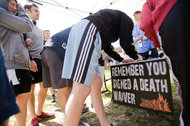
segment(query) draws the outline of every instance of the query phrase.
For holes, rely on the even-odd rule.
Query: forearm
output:
[[[128,46],[123,48],[127,55],[128,55],[135,60],[139,59],[138,58],[138,56],[134,46],[132,45],[128,45]]]
[[[134,44],[137,40],[138,40],[137,37],[133,39]]]
[[[107,49],[104,49],[105,53],[115,60],[119,61],[120,62],[124,59],[116,52],[109,48],[105,48]]]

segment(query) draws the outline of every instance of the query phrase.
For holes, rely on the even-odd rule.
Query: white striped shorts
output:
[[[65,58],[63,65],[62,78],[68,79],[72,79],[74,81],[84,84],[88,86],[91,86],[92,80],[93,80],[95,76],[100,76],[100,74],[98,66],[98,59],[100,58],[101,54],[101,38],[99,33],[97,30],[96,26],[88,20],[84,19],[79,22],[73,26],[70,32],[67,44]]]

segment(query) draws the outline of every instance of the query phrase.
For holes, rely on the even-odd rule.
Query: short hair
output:
[[[33,4],[28,4],[24,5],[24,9],[26,10],[27,9],[31,10],[32,6],[35,7],[39,8],[36,4],[32,3]]]
[[[141,14],[141,11],[137,10],[139,11],[135,11],[133,15],[134,16],[136,14]]]
[[[18,3],[17,0],[14,1],[17,3]],[[7,0],[8,3],[10,0]]]
[[[44,32],[50,32],[50,30],[44,30]]]

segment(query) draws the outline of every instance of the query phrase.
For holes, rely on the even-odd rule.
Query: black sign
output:
[[[124,104],[130,106],[134,106],[138,108],[141,108],[150,110],[163,112],[169,114],[173,114],[173,107],[172,96],[170,79],[169,72],[169,68],[166,59],[151,59],[153,60],[148,60],[144,61],[125,64],[115,65],[111,66],[111,70],[112,90],[112,98],[115,103]]]

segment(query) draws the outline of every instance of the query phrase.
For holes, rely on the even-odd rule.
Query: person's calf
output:
[[[71,88],[67,87],[63,88],[57,90],[58,92],[57,93],[58,103],[62,110],[64,112],[66,104],[70,94],[71,90]]]
[[[69,97],[68,101],[66,105],[64,116],[64,126],[78,125],[81,115],[84,102],[86,99],[86,98],[89,94],[91,89],[90,88],[90,87],[80,83],[76,82],[73,83],[73,88]]]
[[[103,102],[101,94],[101,89],[102,83],[101,78],[96,76],[93,81],[92,83],[91,96],[93,106],[96,112],[96,113],[101,125],[104,126],[108,126],[110,125],[109,122],[106,117],[106,114],[105,114]]]
[[[47,96],[47,89],[49,88],[42,88],[39,90],[38,97],[38,102],[37,115],[39,115],[43,112],[43,108],[46,96]]]
[[[17,124],[20,126],[25,126],[26,124],[27,110],[27,104],[29,96],[29,92],[27,93],[23,93],[16,96],[16,101],[18,106],[20,110],[20,113],[16,114],[15,117],[16,115]]]

